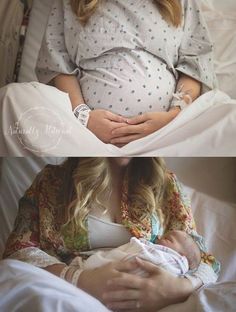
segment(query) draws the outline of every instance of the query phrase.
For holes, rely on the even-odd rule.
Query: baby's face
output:
[[[168,232],[160,238],[159,237],[156,241],[156,243],[160,245],[165,246],[174,250],[182,255],[184,255],[185,252],[184,251],[185,241],[187,237],[186,233],[182,232],[184,231],[173,230]]]

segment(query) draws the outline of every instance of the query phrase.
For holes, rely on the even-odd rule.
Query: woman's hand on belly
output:
[[[92,132],[102,141],[105,143],[111,143],[111,141],[114,137],[114,135],[112,135],[112,131],[113,131],[121,127],[123,127],[128,124],[126,123],[127,119],[123,117],[108,111],[100,109],[89,112],[91,113],[90,114],[90,115],[87,127]]]
[[[176,117],[180,111],[178,108],[167,112],[155,112],[147,113],[128,119],[127,120],[127,124],[112,131],[112,136],[114,137],[111,141],[111,143],[119,146],[124,145],[133,141],[144,137],[160,129],[166,125]]]

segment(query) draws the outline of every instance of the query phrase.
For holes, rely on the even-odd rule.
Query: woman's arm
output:
[[[176,92],[182,92],[183,96],[182,97],[186,104],[190,104],[198,98],[201,92],[201,82],[198,81],[193,78],[182,73],[180,73],[180,75],[176,88]],[[172,107],[171,107],[172,109],[174,108]],[[191,102],[190,100],[191,98]]]
[[[46,250],[42,248],[42,241],[46,241],[41,225],[47,223],[47,229],[48,231],[52,230],[52,224],[49,219],[55,219],[55,217],[51,215],[51,210],[45,216],[45,211],[39,210],[40,205],[39,203],[43,198],[46,202],[48,199],[48,187],[51,183],[51,167],[46,166],[36,177],[32,184],[19,201],[19,207],[13,230],[10,235],[6,243],[5,250],[2,258],[9,258],[22,261],[40,267],[45,267],[54,264],[62,264],[62,263],[57,254],[56,250],[52,245],[47,247],[48,249]]]
[[[87,128],[96,135],[99,139],[105,143],[110,143],[111,139],[113,138],[112,133],[113,130],[126,124],[126,119],[118,115],[105,110],[100,109],[98,110],[94,110],[89,112],[89,117],[88,121]],[[52,79],[51,83],[57,88],[62,91],[68,93],[70,98],[72,109],[74,109],[79,105],[85,103],[81,90],[80,85],[76,77],[77,76],[63,74],[59,74],[59,75]]]
[[[69,94],[70,99],[72,108],[72,110],[80,104],[85,103],[82,94],[81,90],[80,85],[76,76],[72,75],[63,74],[59,74],[59,75],[53,78],[50,83],[51,84],[60,90]]]

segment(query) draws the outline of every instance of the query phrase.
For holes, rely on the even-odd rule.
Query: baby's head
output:
[[[162,237],[157,239],[155,243],[161,245],[168,247],[174,250],[187,258],[189,264],[189,268],[192,270],[197,268],[199,266],[201,259],[201,253],[199,247],[190,235],[183,231],[177,230],[172,230],[163,235]]]

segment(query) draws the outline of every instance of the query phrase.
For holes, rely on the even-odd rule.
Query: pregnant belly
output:
[[[124,116],[129,117],[148,112],[167,111],[169,107],[176,84],[175,76],[167,69],[165,64],[159,59],[144,51],[134,52],[126,52],[104,55],[96,59],[84,62],[82,68],[82,76],[80,80],[80,85],[85,102],[89,105],[91,109],[105,109]]]

